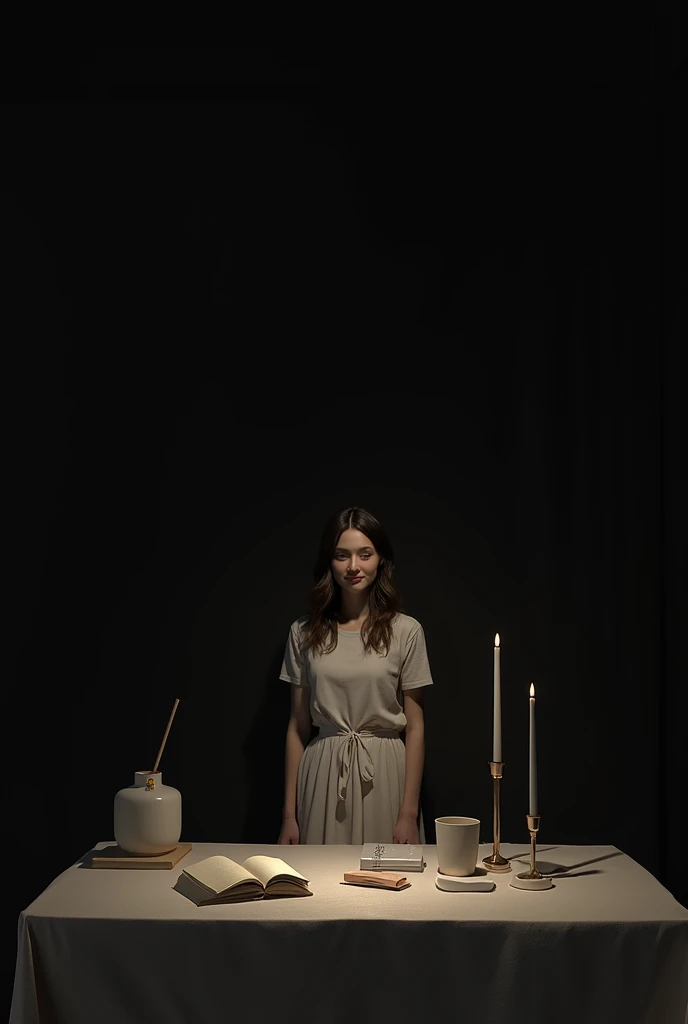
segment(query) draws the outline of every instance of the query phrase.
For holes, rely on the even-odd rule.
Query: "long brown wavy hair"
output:
[[[302,639],[303,650],[311,648],[315,653],[329,653],[336,647],[338,638],[338,615],[341,605],[341,589],[334,581],[331,565],[340,536],[347,529],[358,530],[371,540],[380,558],[377,576],[369,591],[369,613],[361,627],[361,638],[366,652],[373,650],[380,654],[388,654],[391,645],[393,620],[402,610],[401,594],[393,582],[394,554],[390,540],[378,520],[369,512],[362,508],[353,506],[337,511],[327,524],[322,534],[313,574],[315,584],[308,598],[309,613]]]

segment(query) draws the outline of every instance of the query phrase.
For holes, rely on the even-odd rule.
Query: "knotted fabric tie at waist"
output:
[[[396,730],[345,730],[332,726],[319,728],[319,738],[323,737],[340,736],[343,740],[338,755],[338,798],[344,799],[354,757],[358,751],[359,772],[362,782],[372,782],[374,775],[374,764],[365,739],[373,737],[388,738],[400,738],[400,733]]]

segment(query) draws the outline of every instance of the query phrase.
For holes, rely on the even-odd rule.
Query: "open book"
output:
[[[254,900],[276,897],[310,896],[312,892],[308,887],[309,880],[279,858],[258,855],[250,857],[240,864],[223,855],[215,855],[189,866],[182,871],[173,888],[199,906]]]

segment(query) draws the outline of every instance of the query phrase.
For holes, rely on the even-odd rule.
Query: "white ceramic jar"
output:
[[[181,810],[181,793],[175,788],[162,784],[162,773],[138,771],[135,775],[133,785],[120,790],[114,797],[114,838],[119,847],[127,852],[142,856],[152,856],[169,852],[178,845],[181,834],[182,819]]]

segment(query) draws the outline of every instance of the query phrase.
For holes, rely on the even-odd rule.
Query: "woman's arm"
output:
[[[404,711],[407,722],[405,733],[405,781],[403,799],[393,838],[394,843],[406,843],[417,844],[419,840],[418,822],[420,794],[424,762],[424,737],[423,686],[404,692]]]
[[[291,712],[287,730],[285,748],[285,787],[283,811],[283,822],[278,843],[284,845],[299,843],[299,833],[296,815],[296,791],[298,767],[306,745],[309,741],[312,727],[310,711],[310,687],[291,684]]]

